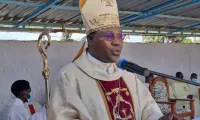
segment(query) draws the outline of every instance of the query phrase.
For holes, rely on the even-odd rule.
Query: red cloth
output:
[[[118,80],[110,81],[98,81],[98,83],[100,90],[102,93],[107,110],[109,116],[112,120],[116,120],[116,114],[118,111],[118,104],[116,103],[118,99],[117,94],[118,96],[119,85],[119,81],[120,79],[120,93],[121,97],[120,102],[120,106],[119,113],[121,117],[122,118],[124,119],[128,117],[128,116],[132,116],[133,117],[125,120],[135,120],[134,107],[133,103],[133,99],[130,93],[129,89],[126,84],[124,80],[121,78]],[[115,106],[114,108],[112,104],[113,103],[114,105]],[[117,112],[115,112],[115,108]],[[110,101],[109,99],[110,96]],[[112,103],[111,102],[112,100]]]
[[[28,106],[31,113],[32,116],[35,112],[34,106],[31,104],[28,105]]]

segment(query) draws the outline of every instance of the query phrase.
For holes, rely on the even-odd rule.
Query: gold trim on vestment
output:
[[[133,120],[136,120],[135,112],[134,99],[128,86],[125,80],[123,78],[121,79],[125,81],[124,82],[129,92],[132,99],[132,101],[131,99],[132,103],[133,107],[132,106],[133,110],[134,116],[135,119]]]
[[[79,50],[79,51],[75,57],[74,58],[72,62],[73,62],[79,58],[81,56],[85,49],[84,50],[85,46],[85,43],[87,42],[84,42],[82,46]]]
[[[101,95],[103,98],[106,109],[109,119],[112,120],[112,118],[110,113],[110,109],[109,109],[107,100],[103,91],[98,81],[96,79],[96,83],[100,91]]]

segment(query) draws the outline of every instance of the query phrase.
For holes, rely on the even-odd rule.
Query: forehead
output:
[[[110,32],[117,33],[121,33],[121,31],[119,27],[111,27],[113,28],[109,28],[103,29],[97,32]]]

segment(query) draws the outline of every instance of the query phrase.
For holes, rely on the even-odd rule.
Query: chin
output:
[[[113,58],[112,56],[110,60],[111,62],[112,63],[117,63],[118,59],[119,61],[119,56],[113,56]]]

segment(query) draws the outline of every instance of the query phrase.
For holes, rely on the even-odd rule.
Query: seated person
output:
[[[199,100],[199,92],[198,91],[199,87],[194,85],[188,84],[190,92],[194,97],[194,99]],[[196,73],[192,73],[190,78],[192,82],[198,83],[196,82],[198,82],[197,75]]]
[[[191,81],[196,82],[198,81],[197,74],[196,73],[192,73],[190,77]]]
[[[149,87],[149,85],[153,82],[154,76],[153,74],[149,74],[149,76],[145,77],[145,85],[148,89]]]
[[[190,92],[190,95],[191,93],[194,97],[195,103],[195,110],[196,114],[195,112],[195,117],[200,117],[200,112],[198,111],[200,111],[199,96],[199,91],[198,90],[200,87],[194,85],[188,84]],[[190,78],[191,80],[192,81],[198,83],[199,81],[196,73],[192,73]]]
[[[29,97],[30,99],[31,88],[29,82],[25,80],[17,80],[17,81],[13,83],[11,87],[11,91],[15,96],[17,98],[11,99],[8,103],[8,104],[5,108],[5,113],[4,120],[27,120],[29,119],[31,115],[30,114],[25,106],[25,103],[28,102]]]
[[[172,84],[174,94],[177,99],[188,99],[186,98],[192,99],[193,97],[194,96],[190,94],[189,88],[187,84],[182,82],[176,81],[175,80]],[[187,102],[183,101],[185,102],[177,102],[177,108],[180,109],[178,108],[183,109],[181,108],[189,109],[189,102],[185,101]],[[182,73],[181,72],[177,72],[176,75],[176,77],[182,79],[184,78]]]

